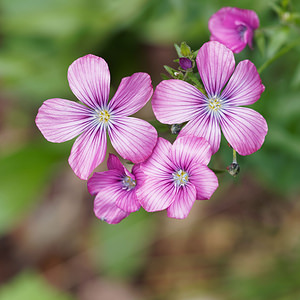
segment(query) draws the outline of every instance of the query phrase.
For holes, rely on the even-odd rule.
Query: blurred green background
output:
[[[300,108],[300,1],[250,0],[238,1],[204,0],[22,0],[1,0],[0,23],[0,294],[0,300],[96,299],[249,300],[300,300]],[[68,165],[67,160],[73,142],[53,144],[46,141],[36,127],[34,121],[38,109],[44,100],[55,97],[76,100],[69,88],[66,75],[68,66],[78,57],[91,53],[102,57],[109,63],[112,79],[112,92],[116,89],[122,77],[143,71],[151,75],[154,87],[161,79],[165,64],[176,68],[176,53],[172,44],[185,41],[195,50],[209,39],[208,18],[223,6],[236,6],[255,10],[260,19],[260,28],[257,32],[253,51],[248,48],[236,55],[236,60],[251,59],[258,68],[280,55],[260,74],[266,89],[259,101],[252,106],[266,118],[269,128],[265,143],[259,151],[247,157],[238,157],[242,173],[235,179],[226,174],[219,175],[220,187],[210,200],[196,203],[186,220],[169,220],[164,212],[148,214],[141,210],[131,215],[117,225],[108,225],[98,220],[93,214],[93,198],[87,193],[86,182],[77,179]],[[224,168],[231,163],[231,151],[222,140],[221,150],[211,162],[212,167]],[[151,121],[153,116],[149,105],[137,115]],[[97,169],[105,170],[105,163]]]

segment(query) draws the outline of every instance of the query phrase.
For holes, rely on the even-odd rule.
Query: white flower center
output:
[[[180,186],[185,186],[188,182],[189,177],[187,172],[184,171],[180,169],[180,170],[175,172],[172,174],[175,185]]]
[[[97,112],[97,116],[100,122],[105,123],[103,124],[107,124],[109,121],[111,117],[111,114],[107,111],[109,110],[104,109],[102,110],[101,110]]]
[[[124,176],[123,180],[122,181],[123,189],[125,189],[129,191],[130,190],[134,189],[136,186],[136,181],[130,177],[128,176]]]
[[[219,98],[215,97],[214,98],[210,98],[208,102],[208,108],[213,111],[217,112],[218,111],[221,109],[221,100]]]

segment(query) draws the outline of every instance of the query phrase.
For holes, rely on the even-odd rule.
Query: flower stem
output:
[[[299,44],[300,44],[300,38],[298,39],[297,39],[293,42],[289,44],[284,47],[273,56],[264,63],[260,67],[258,70],[258,72],[260,75],[263,70],[264,70],[272,63],[277,59],[292,49]]]
[[[237,156],[236,151],[237,150],[233,149],[233,163],[237,163]]]

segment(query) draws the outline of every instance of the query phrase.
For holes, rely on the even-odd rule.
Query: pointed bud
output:
[[[238,163],[232,162],[234,163],[232,163],[227,167],[225,168],[227,169],[229,174],[234,177],[240,172],[240,167]]]
[[[191,48],[185,43],[187,42],[182,42],[180,48],[181,54],[185,57],[187,57],[191,56],[192,52],[191,54]]]

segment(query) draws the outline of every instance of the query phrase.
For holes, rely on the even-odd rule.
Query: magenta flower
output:
[[[243,50],[247,44],[252,48],[252,44],[253,34],[254,30],[259,27],[259,20],[257,15],[254,11],[250,10],[228,7],[224,7],[214,14],[209,20],[208,26],[211,33],[211,40],[219,41],[220,42],[229,48],[234,52],[237,53]]]
[[[268,128],[265,119],[258,113],[251,109],[238,106],[252,104],[258,100],[264,90],[264,87],[254,64],[248,60],[241,61],[234,71],[235,65],[234,55],[232,51],[220,43],[215,41],[205,43],[200,49],[196,59],[197,66],[207,94],[204,94],[194,86],[182,80],[171,79],[162,81],[157,87],[152,99],[153,109],[157,119],[162,123],[173,124],[188,122],[179,133],[179,136],[192,135],[205,138],[211,145],[213,154],[219,149],[221,136],[220,125],[226,139],[233,148],[241,155],[248,155],[258,150],[263,144]]]
[[[83,104],[58,98],[46,100],[40,108],[36,118],[37,126],[48,141],[60,143],[71,139],[79,135],[72,148],[69,163],[76,175],[82,179],[87,179],[93,170],[104,160],[107,144],[107,132],[116,151],[124,158],[136,163],[144,161],[151,153],[156,143],[157,135],[155,128],[146,121],[128,116],[135,113],[145,105],[152,95],[153,91],[150,76],[145,73],[136,73],[129,77],[123,78],[117,91],[108,103],[110,87],[110,73],[107,64],[104,59],[90,54],[78,59],[71,64],[68,70],[68,79],[70,87],[75,95]]]
[[[136,211],[141,207],[137,199],[136,194],[137,184],[135,176],[139,173],[139,165],[134,165],[131,173],[122,165],[119,159],[114,154],[110,154],[107,163],[108,171],[100,172],[95,172],[88,181],[88,190],[92,195],[96,195],[94,205],[94,211],[96,216],[100,219],[105,221],[110,224],[114,224],[118,223],[132,212]]]
[[[147,161],[143,162],[140,167],[142,172],[138,176],[143,177],[140,188],[137,191],[138,198],[143,208],[149,212],[167,209],[168,217],[181,219],[187,217],[192,206],[196,199],[200,200],[209,199],[218,186],[218,181],[216,176],[207,166],[211,157],[211,149],[207,141],[202,138],[190,136],[188,137],[177,138],[173,145],[168,141],[162,138],[158,138],[158,142],[152,154]]]

